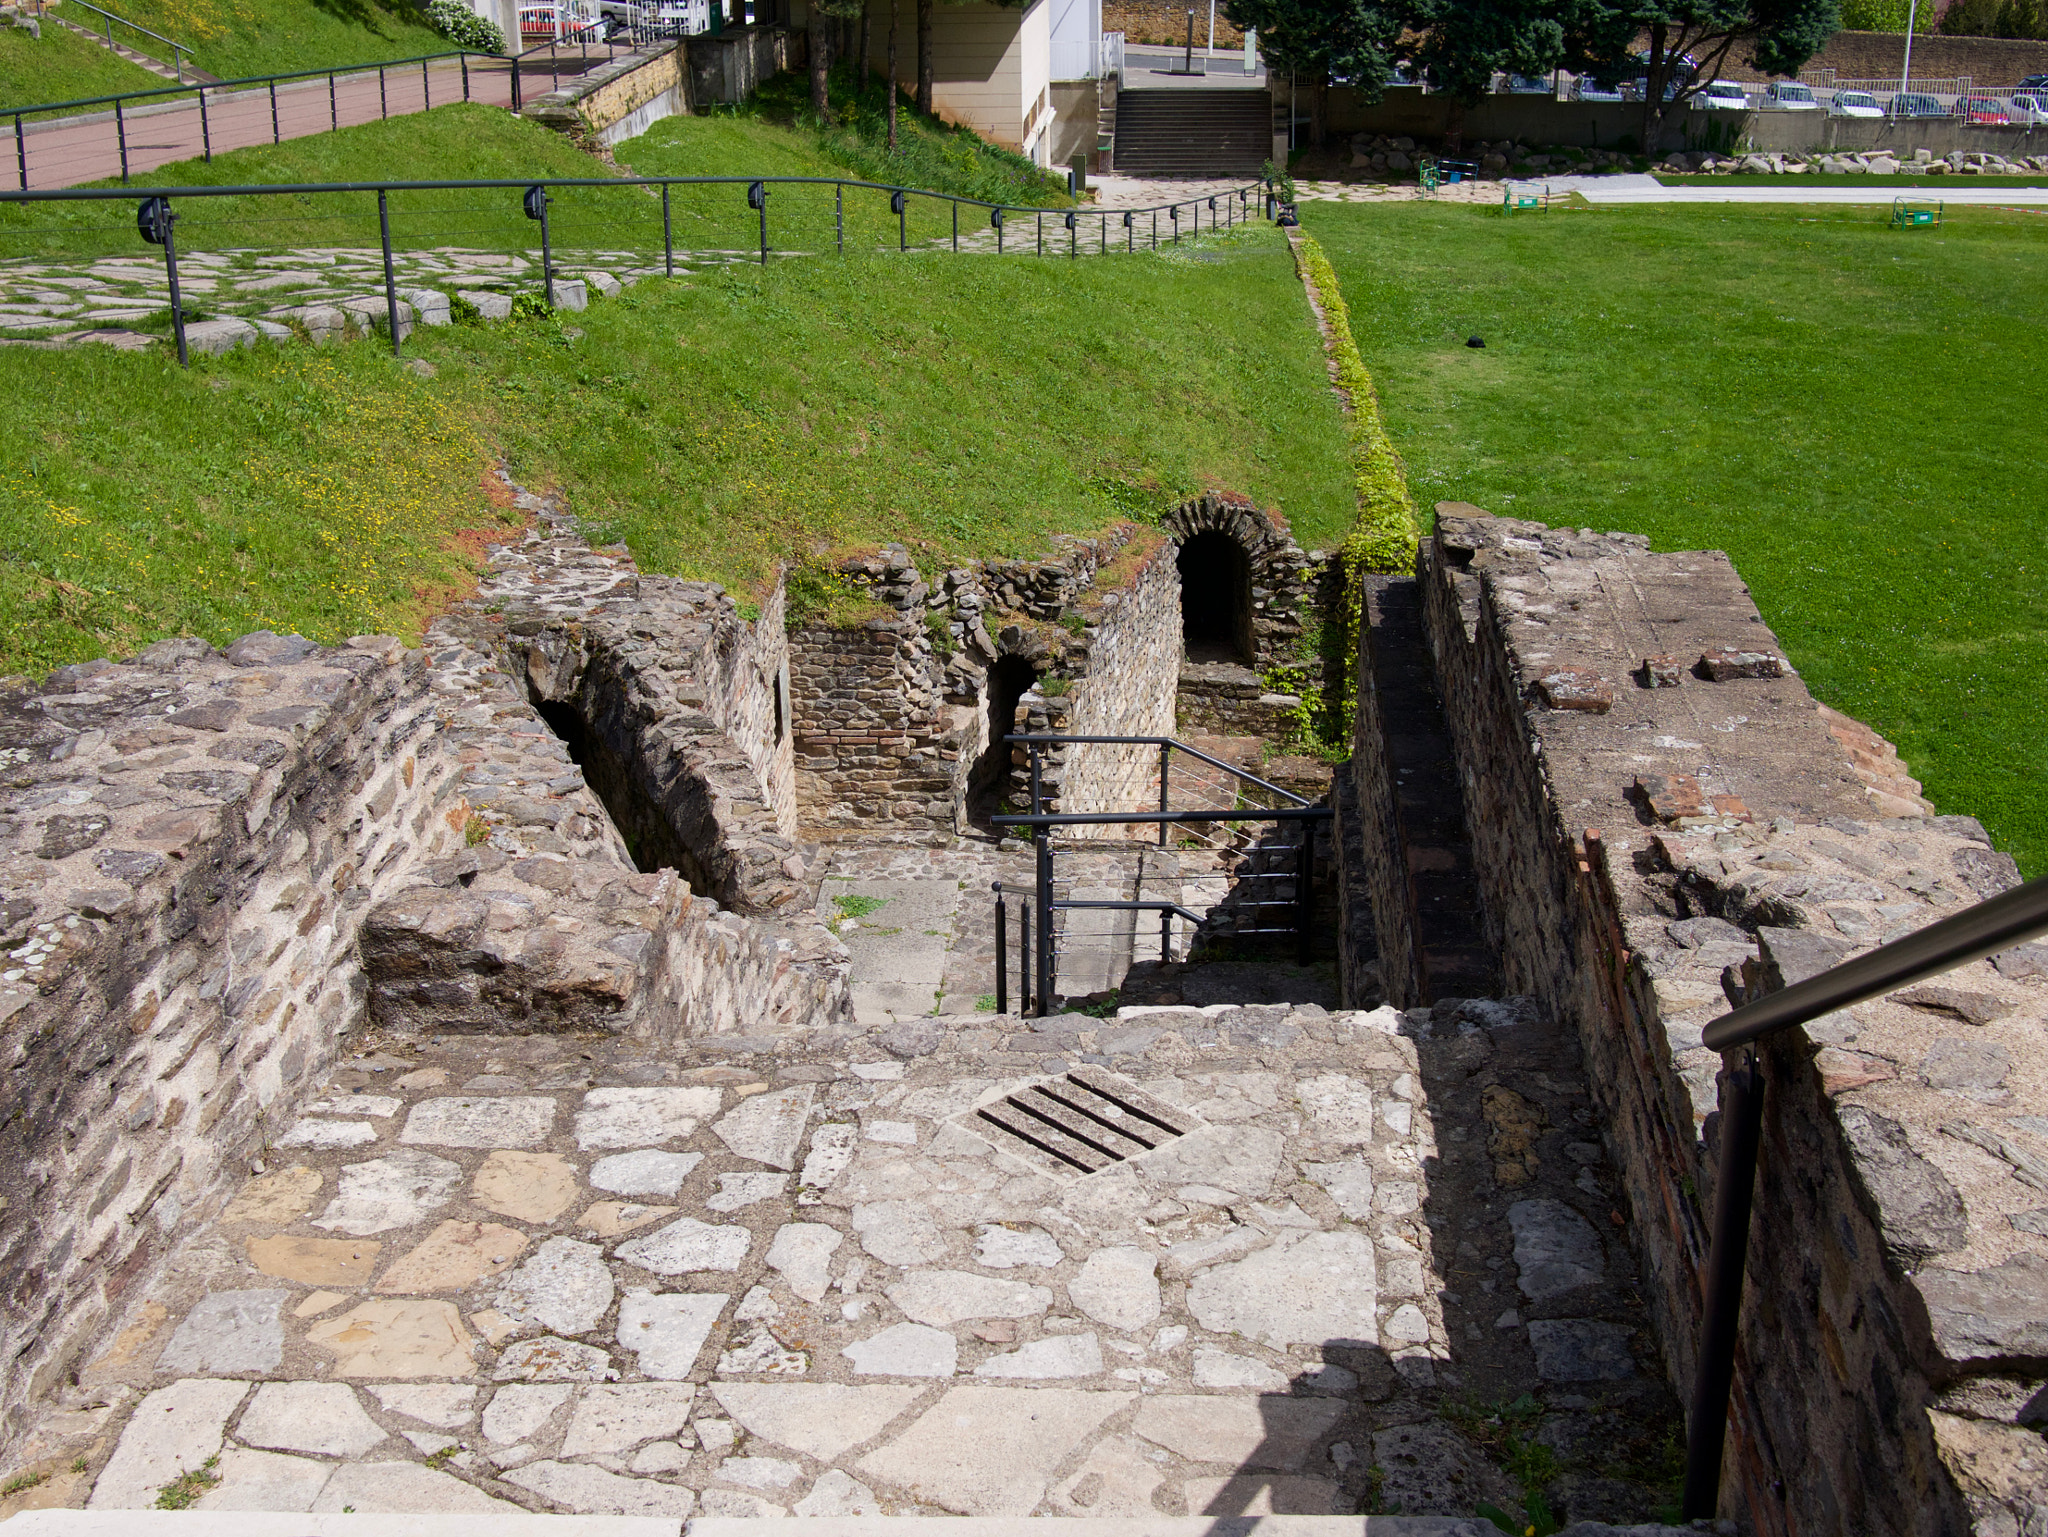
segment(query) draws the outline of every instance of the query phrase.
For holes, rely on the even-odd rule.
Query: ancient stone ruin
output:
[[[0,1461],[11,1505],[280,1512],[1174,1518],[1392,1513],[1373,1533],[1474,1537],[1545,1506],[1585,1536],[1655,1521],[1672,1500],[1717,1168],[1722,1061],[1700,1038],[1716,1014],[2018,882],[1974,820],[1933,814],[1881,738],[1814,703],[1724,556],[1443,507],[1413,577],[1367,579],[1351,756],[1335,768],[1295,751],[1303,645],[1335,578],[1273,515],[1220,494],[1024,561],[938,569],[898,546],[844,563],[869,615],[848,629],[637,570],[623,549],[592,549],[558,501],[518,492],[534,523],[415,650],[391,638],[172,640],[2,694],[0,1125]],[[2047,1520],[2048,1192],[2048,949],[2030,945],[1776,1038],[1718,1531],[2023,1534]],[[1046,806],[1089,815],[1184,807],[1208,819],[1060,830],[1061,900],[1154,905],[1060,909],[1054,1010],[1022,1013],[1020,922],[1035,856],[1013,816],[1031,795],[1019,733],[1186,741],[1049,744],[1037,765]],[[1294,803],[1332,808],[1291,842],[1226,814]],[[994,1011],[999,933],[1012,1010]],[[1270,944],[1272,909],[1310,921]]]

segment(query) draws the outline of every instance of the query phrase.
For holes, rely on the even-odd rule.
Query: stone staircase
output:
[[[1162,176],[1256,175],[1271,154],[1271,96],[1265,89],[1184,89],[1123,90],[1116,95],[1115,162],[1118,174]]]

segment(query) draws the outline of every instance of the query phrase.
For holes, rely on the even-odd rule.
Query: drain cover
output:
[[[1169,1107],[1111,1074],[1072,1071],[981,1106],[962,1119],[977,1135],[1065,1176],[1088,1174],[1119,1164],[1187,1134],[1198,1124],[1184,1113]]]

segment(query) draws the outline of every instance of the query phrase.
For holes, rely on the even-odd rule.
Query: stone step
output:
[[[825,1537],[817,1518],[697,1518],[684,1521],[666,1517],[405,1513],[304,1513],[104,1510],[37,1510],[22,1512],[3,1524],[7,1537]],[[1498,1537],[1499,1528],[1486,1519],[1437,1516],[1268,1516],[1224,1517],[956,1517],[886,1516],[838,1518],[825,1525],[830,1537],[926,1537],[927,1528],[937,1537]],[[1557,1537],[1668,1537],[1675,1532],[1733,1532],[1733,1524],[1700,1522],[1684,1528],[1579,1522],[1563,1529]]]

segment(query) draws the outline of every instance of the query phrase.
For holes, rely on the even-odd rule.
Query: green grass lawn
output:
[[[1424,204],[1353,208],[1319,202],[1302,212],[1343,276],[1356,330],[1421,506],[1449,498],[1544,522],[1646,532],[1657,548],[1727,550],[1815,695],[1889,736],[1941,810],[1977,814],[2031,876],[2048,871],[2047,582],[2048,485],[2048,373],[2029,363],[2048,322],[2048,247],[2039,215],[1954,209],[1941,230],[1890,232],[1881,211],[1802,207],[1629,208],[1507,221],[1491,210]]]
[[[47,19],[42,23],[40,40],[13,26],[0,27],[0,108],[45,102],[66,101],[162,87],[169,83]]]
[[[1304,545],[1331,547],[1350,523],[1352,496],[1343,430],[1298,282],[1278,232],[1255,227],[1173,251],[1079,262],[953,255],[809,257],[649,283],[570,318],[419,331],[406,347],[438,368],[427,380],[396,367],[381,343],[267,349],[177,368],[166,354],[0,349],[0,484],[0,673],[38,670],[189,630],[219,641],[258,625],[329,639],[377,629],[411,633],[463,565],[449,553],[463,530],[495,522],[479,481],[498,452],[526,484],[559,486],[602,537],[625,537],[649,570],[715,578],[751,595],[781,560],[888,540],[925,541],[935,558],[1038,554],[1054,532],[1089,532],[1206,486],[1232,487],[1286,513]]]
[[[423,9],[403,0],[124,0],[103,8],[186,45],[198,67],[224,80],[394,59],[453,50],[453,45],[423,21]],[[117,39],[169,61],[169,48],[117,28]],[[82,25],[94,22],[90,12],[75,12]],[[40,94],[28,100],[63,99]]]
[[[397,174],[418,181],[611,176],[613,168],[575,148],[566,137],[495,108],[459,103],[416,114],[166,166],[137,181],[160,186],[221,186],[364,181]],[[845,158],[853,137],[751,115],[672,116],[617,147],[618,174],[653,176],[767,175],[867,179],[868,167]],[[178,240],[184,250],[328,245],[375,247],[380,238],[374,193],[181,200]],[[538,246],[538,227],[523,216],[517,189],[392,193],[389,200],[394,245],[417,248],[443,245],[522,250]],[[85,259],[106,254],[133,255],[138,245],[131,197],[101,202],[0,205],[0,258]],[[783,186],[770,194],[770,241],[775,250],[835,250],[842,226],[850,248],[896,245],[900,230],[885,193],[849,191],[839,200],[832,186]],[[551,235],[561,247],[638,249],[656,260],[663,244],[662,199],[643,188],[561,189],[551,209]],[[673,188],[669,227],[677,249],[752,249],[758,241],[758,215],[748,209],[744,185]],[[963,162],[952,169],[912,164],[939,177],[940,189],[970,197],[984,178],[1004,174],[994,151],[969,135],[947,135],[944,148]],[[905,233],[912,242],[950,238],[951,205],[935,199],[912,198]],[[1042,177],[1037,185],[1012,187],[1009,201],[1067,199]],[[971,207],[963,213],[962,235],[983,229],[986,216]]]

